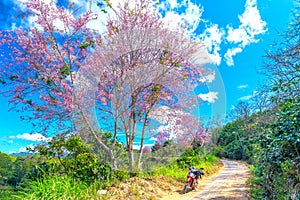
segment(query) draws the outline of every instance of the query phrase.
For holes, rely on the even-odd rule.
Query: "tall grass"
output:
[[[14,196],[20,193],[15,191],[14,192],[14,188],[10,186],[0,186],[0,199],[3,200],[13,200],[18,199]]]
[[[83,181],[75,179],[70,176],[66,175],[52,174],[45,174],[38,180],[29,182],[29,185],[20,193],[13,195],[14,197],[9,198],[9,200],[17,199],[32,200],[104,200],[108,198],[106,195],[100,195],[96,192],[101,188],[106,188],[110,186],[110,185],[127,178],[127,173],[123,174],[116,174],[117,179],[107,180],[103,180],[103,182],[96,181],[91,184],[86,183]],[[153,171],[150,176],[156,176],[163,175],[167,177],[181,181],[185,181],[187,170],[186,164],[184,166],[176,161],[167,166],[161,167]],[[204,172],[207,176],[207,174],[215,173],[220,165],[218,165],[219,159],[212,155],[208,155],[200,157],[199,154],[190,157],[187,160],[189,163],[192,159],[192,165],[197,168],[204,168]],[[145,176],[141,173],[141,177]]]
[[[97,195],[97,188],[100,187],[96,184],[92,185],[88,185],[81,181],[72,179],[71,177],[64,175],[61,176],[58,175],[36,181],[31,182],[28,188],[23,193],[23,195],[19,196],[19,199],[34,200],[75,200],[97,199],[101,199],[99,195]]]
[[[187,171],[188,168],[180,167],[175,161],[168,166],[163,167],[156,170],[155,170],[153,174],[156,175],[161,175],[161,174],[168,177],[173,178],[180,181],[184,181],[186,177]],[[221,164],[218,158],[213,155],[209,155],[202,157],[198,157],[196,162],[194,163],[193,167],[197,168],[198,169],[200,168],[204,168],[204,173],[207,175],[209,175],[214,173],[220,168]]]

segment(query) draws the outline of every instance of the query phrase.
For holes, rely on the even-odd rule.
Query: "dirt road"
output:
[[[143,199],[177,200],[248,200],[249,193],[249,189],[246,184],[246,181],[250,174],[248,167],[244,164],[238,161],[222,160],[224,166],[214,175],[209,177],[205,176],[200,180],[196,190],[190,191],[186,194],[182,194],[182,190],[184,186],[184,182],[169,179],[163,176],[154,178],[143,179],[136,177],[128,179],[116,187],[112,187],[109,189],[107,199],[116,200],[122,200],[126,199],[130,200]]]
[[[240,162],[227,160],[222,160],[224,166],[222,170],[217,174],[211,177],[200,180],[196,191],[191,191],[186,194],[180,194],[172,195],[161,199],[164,200],[170,199],[183,200],[249,200],[249,189],[246,184],[246,181],[250,174],[249,169],[246,165]]]
[[[222,160],[224,167],[222,171],[218,174],[202,182],[202,184],[198,186],[197,192],[191,192],[195,194],[193,195],[182,199],[189,200],[248,200],[248,188],[246,184],[246,181],[249,176],[249,169],[244,164],[239,162],[226,160]]]

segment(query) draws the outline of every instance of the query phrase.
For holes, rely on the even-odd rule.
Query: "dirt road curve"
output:
[[[226,160],[222,160],[224,167],[219,174],[205,180],[201,181],[201,183],[198,187],[197,192],[191,191],[187,197],[183,197],[184,195],[179,199],[190,200],[247,200],[249,192],[247,186],[245,182],[249,176],[249,170],[247,166],[239,162]]]

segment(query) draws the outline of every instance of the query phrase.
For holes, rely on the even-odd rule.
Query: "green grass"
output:
[[[257,176],[257,169],[252,165],[249,166],[252,176],[247,180],[247,184],[251,186],[250,187],[251,199],[264,199],[264,196],[265,192],[263,188],[264,181],[263,177],[261,177]]]
[[[18,198],[14,196],[19,195],[19,192],[14,191],[14,188],[10,186],[0,186],[0,199],[3,200],[13,200],[18,199]]]
[[[168,166],[155,170],[153,174],[156,175],[163,175],[168,177],[173,178],[180,181],[184,181],[186,177],[187,172],[187,168],[182,168],[177,165],[177,163],[173,163]],[[216,165],[220,162],[218,158],[213,155],[209,155],[207,156],[198,158],[197,164],[193,165],[194,167],[198,169],[200,168],[204,168],[204,171],[205,175],[209,175],[215,173],[218,169],[218,165]]]
[[[1,199],[13,200],[17,199],[32,200],[102,200],[107,199],[106,195],[100,195],[96,192],[102,188],[106,188],[110,185],[116,183],[122,180],[115,179],[109,181],[109,185],[107,185],[107,181],[102,183],[96,181],[90,185],[82,181],[73,179],[69,176],[65,175],[47,175],[43,177],[45,178],[35,181],[31,181],[27,187],[20,192],[15,193],[12,188],[6,188],[6,190],[1,189],[0,194]],[[151,174],[143,173],[137,175],[140,177],[153,177],[161,175],[174,179],[181,181],[185,180],[187,172],[187,167],[180,167],[177,162],[173,162],[168,166],[161,167],[155,170]],[[205,175],[213,173],[217,171],[219,159],[212,155],[209,155],[204,157],[195,157],[197,158],[193,166],[197,168],[203,167]],[[127,173],[116,176],[118,177],[120,176],[126,179]]]
[[[76,199],[80,200],[89,199],[101,199],[100,196],[97,196],[97,191],[99,187],[97,184],[92,185],[88,185],[82,181],[74,180],[66,175],[62,176],[57,175],[43,180],[31,182],[30,186],[24,191],[22,195],[19,195],[19,199],[36,200],[72,200]]]

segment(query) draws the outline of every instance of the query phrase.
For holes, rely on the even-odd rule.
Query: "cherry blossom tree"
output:
[[[143,149],[143,153],[150,153],[152,151],[150,147],[144,147]]]
[[[88,22],[98,17],[89,10],[81,15],[73,12],[77,10],[72,3],[68,8],[59,7],[54,3],[46,3],[41,0],[31,0],[25,3],[29,14],[35,17],[35,27],[18,28],[14,31],[1,31],[1,37],[5,38],[1,42],[5,57],[0,73],[0,81],[5,86],[4,93],[10,97],[10,102],[14,104],[16,109],[32,111],[32,118],[44,123],[42,127],[47,128],[50,124],[57,123],[60,130],[74,126],[81,137],[87,142],[96,141],[99,146],[109,155],[113,170],[118,170],[117,150],[118,138],[124,133],[128,159],[128,168],[131,172],[142,169],[142,159],[145,136],[157,117],[157,111],[166,105],[171,111],[167,121],[171,126],[176,116],[187,117],[183,114],[192,110],[193,106],[198,105],[198,98],[193,94],[195,86],[201,84],[206,71],[201,66],[209,60],[200,41],[192,40],[184,24],[179,24],[176,28],[172,28],[160,18],[151,1],[144,0],[124,2],[113,8],[109,1],[105,1],[113,13],[107,23],[107,31],[101,34],[87,28]],[[171,133],[175,135],[179,145],[188,135],[192,142],[196,137],[195,130],[178,129],[178,124],[172,128]],[[139,137],[139,155],[134,154],[134,141]],[[105,119],[112,128],[103,126]],[[107,137],[106,131],[112,132],[112,138]],[[193,126],[183,126],[192,129]]]
[[[36,127],[48,128],[52,123],[53,127],[68,128],[72,119],[72,112],[73,75],[82,65],[83,61],[88,54],[88,49],[92,46],[96,46],[101,42],[100,37],[91,30],[87,28],[87,23],[92,20],[98,17],[90,11],[81,14],[76,12],[77,8],[74,8],[72,3],[65,8],[59,7],[53,2],[47,3],[41,0],[31,0],[24,3],[27,9],[25,14],[33,20],[33,24],[28,27],[18,27],[14,30],[4,30],[0,32],[1,56],[0,82],[5,87],[1,87],[2,93],[11,99],[9,101],[13,107],[19,111],[28,111],[33,114],[26,119],[39,119],[34,122],[43,123]]]
[[[152,148],[153,148],[153,151],[160,150],[158,149],[162,148],[165,143],[170,140],[170,134],[168,133],[163,132],[159,132],[158,134],[154,136],[155,140],[155,142]]]
[[[151,2],[143,0],[132,5],[127,2],[118,6],[115,10],[115,16],[108,23],[108,31],[103,36],[102,43],[87,60],[85,66],[78,74],[78,82],[76,100],[76,106],[79,113],[79,121],[89,122],[89,131],[79,131],[82,133],[89,134],[97,139],[102,146],[110,151],[110,155],[113,155],[114,147],[118,134],[125,134],[128,153],[129,170],[133,172],[137,166],[140,170],[146,129],[151,120],[151,113],[154,109],[166,104],[178,110],[188,110],[192,105],[197,103],[197,99],[193,93],[194,87],[201,82],[205,70],[200,66],[209,59],[202,49],[201,43],[190,39],[187,34],[187,29],[182,25],[173,30],[160,19],[156,10],[152,7]],[[106,146],[101,138],[97,134],[99,120],[94,109],[97,104],[101,109],[100,116],[110,114],[113,124],[113,141],[111,146]],[[140,148],[137,162],[134,154],[133,145],[136,138],[140,138]]]
[[[165,107],[160,107],[159,110],[155,110],[151,117],[156,120],[160,122],[161,126],[159,127],[160,133],[155,136],[156,140],[156,144],[159,146],[163,146],[163,144],[169,140],[175,139],[175,142],[179,144],[178,148],[182,147],[184,152],[185,148],[195,142],[199,142],[201,146],[203,145],[208,134],[207,130],[201,122],[192,114],[184,112],[181,110],[172,109]]]

